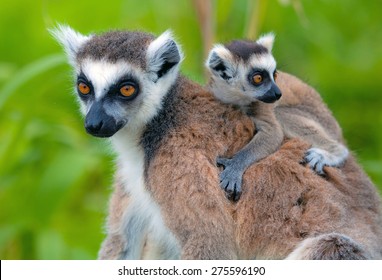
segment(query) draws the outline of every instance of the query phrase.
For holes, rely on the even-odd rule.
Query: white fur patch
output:
[[[310,254],[311,254],[314,247],[317,243],[320,238],[320,236],[318,237],[314,237],[308,238],[300,242],[296,247],[285,259],[288,260],[304,260],[309,259]]]
[[[249,62],[249,66],[253,68],[257,68],[266,70],[270,75],[271,79],[273,79],[273,73],[276,69],[277,64],[272,54],[268,53],[267,54],[263,54],[257,55],[255,54],[250,57]]]
[[[268,33],[263,35],[255,42],[257,43],[264,46],[270,53],[272,50],[273,46],[275,37],[274,33]]]
[[[132,129],[126,128],[112,137],[112,142],[118,154],[118,160],[120,168],[119,172],[122,178],[126,192],[131,196],[131,203],[124,214],[123,229],[122,236],[129,232],[126,254],[123,258],[130,259],[138,259],[142,258],[142,251],[145,240],[150,246],[150,250],[147,257],[151,259],[161,259],[165,258],[170,259],[175,259],[180,257],[180,247],[176,239],[166,226],[161,215],[160,208],[146,189],[144,179],[144,153],[139,143],[139,139],[137,131],[132,131]]]
[[[135,74],[135,76],[142,76],[142,72],[122,60],[116,63],[111,63],[107,61],[103,60],[97,60],[85,59],[77,69],[77,75],[82,71],[87,78],[92,84],[94,88],[96,100],[99,100],[103,98],[110,88],[113,85],[117,82],[123,77],[129,74]]]
[[[231,53],[227,48],[220,44],[216,44],[210,52],[205,64],[207,68],[210,68],[211,58],[213,56],[213,52],[214,53],[219,57],[225,61],[227,61],[231,63],[232,65],[233,61],[233,57]]]
[[[58,25],[56,28],[48,30],[58,42],[63,46],[68,58],[70,64],[74,66],[75,62],[76,55],[80,47],[93,36],[91,35],[87,36],[83,35],[78,32],[77,32],[68,26],[64,25]]]

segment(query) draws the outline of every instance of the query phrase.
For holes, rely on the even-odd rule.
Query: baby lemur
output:
[[[227,104],[231,104],[238,107],[252,118],[255,124],[257,132],[250,142],[230,159],[221,157],[217,159],[217,163],[225,167],[220,176],[220,186],[226,191],[228,196],[236,201],[240,198],[243,172],[252,164],[266,157],[277,150],[285,137],[296,137],[301,138],[313,146],[305,154],[304,161],[315,171],[319,174],[324,174],[323,166],[330,166],[337,167],[343,164],[349,154],[346,147],[328,135],[322,125],[311,116],[297,114],[291,110],[276,110],[283,103],[281,98],[282,94],[276,83],[277,77],[276,62],[271,52],[274,40],[274,35],[270,33],[255,41],[238,40],[225,45],[216,45],[211,51],[207,60],[206,65],[212,75],[209,84],[211,90],[217,99]]]

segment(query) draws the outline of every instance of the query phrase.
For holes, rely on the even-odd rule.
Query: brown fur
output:
[[[380,200],[375,188],[367,176],[356,163],[351,155],[341,169],[326,167],[326,178],[318,176],[307,167],[300,164],[309,145],[297,139],[286,140],[279,151],[252,166],[244,173],[243,192],[240,202],[234,203],[228,201],[219,186],[219,170],[216,166],[216,156],[231,157],[253,137],[254,127],[251,119],[229,106],[222,105],[199,86],[183,79],[184,83],[177,102],[178,111],[183,113],[177,117],[187,120],[181,122],[183,126],[174,128],[168,133],[148,166],[146,184],[154,199],[159,205],[166,224],[180,242],[183,259],[252,259],[256,258],[275,259],[285,258],[305,239],[327,233],[338,233],[349,237],[356,242],[357,249],[364,250],[366,255],[371,258],[382,259],[382,228]],[[284,95],[282,105],[299,107],[304,112],[315,115],[320,122],[337,139],[342,139],[340,128],[315,91],[295,77],[281,73],[278,80],[278,84]],[[100,258],[114,258],[123,245],[113,233],[113,229],[119,227],[121,214],[129,201],[117,181],[117,185],[111,201],[109,223],[109,235],[104,243],[100,253]],[[300,257],[313,258],[311,253]]]
[[[109,205],[109,215],[106,227],[107,233],[107,238],[103,242],[100,249],[98,256],[99,259],[119,259],[124,249],[125,245],[124,246],[125,239],[121,235],[123,215],[129,204],[130,199],[128,195],[124,190],[123,186],[118,178],[117,178],[114,185],[114,190],[111,197]]]

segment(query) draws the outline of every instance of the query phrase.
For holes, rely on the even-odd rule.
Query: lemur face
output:
[[[277,101],[281,96],[281,92],[275,83],[277,75],[276,66],[276,62],[271,53],[274,37],[271,33],[254,42],[244,41],[234,41],[225,46],[219,45],[215,46],[210,53],[206,65],[212,74],[211,77],[212,91],[218,99],[225,103],[240,105],[247,105],[255,101],[260,101],[270,103]]]
[[[123,128],[130,128],[135,129],[141,127],[151,119],[160,108],[163,96],[167,93],[178,75],[178,69],[183,55],[169,32],[164,33],[156,39],[152,35],[136,32],[111,32],[96,36],[84,36],[67,27],[60,27],[52,33],[64,47],[75,71],[76,81],[75,85],[81,110],[85,118],[85,128],[88,133],[97,137],[110,137]]]

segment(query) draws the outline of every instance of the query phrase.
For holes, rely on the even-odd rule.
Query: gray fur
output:
[[[128,215],[127,219],[125,218],[124,232],[125,236],[129,236],[129,239],[125,246],[123,251],[121,252],[120,259],[125,259],[129,260],[140,259],[145,244],[144,243],[147,237],[146,235],[148,231],[148,221],[142,218],[142,215]],[[133,209],[129,209],[128,213],[134,213],[137,212]]]
[[[249,58],[253,55],[262,55],[268,53],[268,49],[260,44],[259,44],[255,42],[242,40],[235,40],[231,42],[225,45],[225,46],[237,59],[241,59],[245,63],[247,62]]]
[[[94,36],[81,47],[77,55],[77,59],[80,61],[86,58],[97,60],[105,59],[113,63],[123,60],[136,65],[143,69],[146,69],[146,53],[145,51],[150,43],[155,37],[151,34],[140,32],[132,32],[112,31],[95,36]],[[140,49],[143,51],[137,52],[136,50]]]
[[[228,64],[228,66],[224,61],[216,52],[212,52],[207,63],[207,64],[210,70],[215,72],[225,80],[229,82],[235,74],[235,69]]]
[[[371,259],[371,257],[363,247],[358,243],[349,237],[343,234],[333,233],[325,234],[319,235],[315,237],[311,237],[304,240],[287,258],[288,259],[322,260],[364,260]]]

